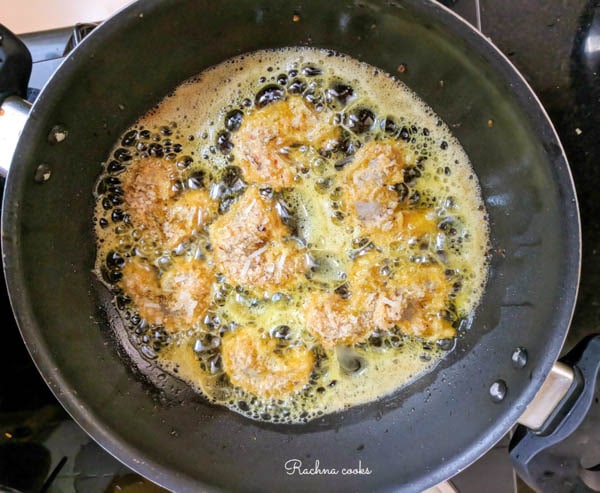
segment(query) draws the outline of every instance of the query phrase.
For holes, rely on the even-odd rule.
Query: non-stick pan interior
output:
[[[71,55],[39,97],[22,138],[7,185],[2,222],[6,276],[19,325],[31,353],[46,380],[68,411],[98,442],[130,466],[175,491],[198,491],[199,486],[252,491],[420,490],[458,472],[495,443],[508,430],[537,389],[559,351],[573,309],[579,268],[579,227],[575,195],[561,146],[537,100],[506,60],[479,35],[437,4],[418,1],[354,2],[309,0],[295,3],[240,0],[204,1],[149,0],[129,7],[101,26]],[[146,362],[137,373],[127,365],[109,326],[118,323],[107,292],[92,275],[95,249],[92,222],[94,182],[117,136],[179,83],[205,68],[243,52],[294,45],[310,45],[338,50],[397,75],[422,97],[450,126],[468,153],[481,184],[492,232],[492,267],[488,287],[470,330],[459,339],[457,349],[432,373],[392,397],[302,426],[262,425],[205,402],[169,378],[158,388],[138,373],[153,374]],[[371,474],[303,475],[286,473],[285,462],[300,459],[305,467],[344,468],[370,468]],[[508,389],[502,402],[493,402],[488,389],[501,378]],[[510,355],[520,346],[530,355],[524,368],[513,367]],[[47,135],[56,124],[69,131],[65,141],[53,144]],[[36,169],[42,164],[50,168],[50,180],[35,181]],[[401,63],[407,68],[401,75],[395,72]]]

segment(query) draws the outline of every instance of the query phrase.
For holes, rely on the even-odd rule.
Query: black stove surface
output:
[[[600,15],[600,0],[446,0],[442,2],[477,27],[503,51],[527,79],[543,103],[556,127],[565,148],[576,183],[582,220],[583,260],[578,304],[564,350],[569,349],[585,335],[600,331],[600,200]],[[0,350],[0,493],[5,485],[24,492],[51,492],[162,491],[141,479],[100,449],[69,418],[54,398],[39,375],[24,346],[12,317],[4,282],[0,286],[3,324]],[[515,491],[514,480],[506,452],[507,441],[503,440],[494,450],[453,480],[458,490],[464,493],[484,491],[490,493]],[[24,36],[33,54],[35,64],[31,87],[39,89],[58,65],[72,33],[72,28]],[[600,412],[597,401],[586,425],[591,429],[599,429]],[[588,458],[591,467],[600,463],[600,457]],[[521,484],[518,491],[526,491]]]

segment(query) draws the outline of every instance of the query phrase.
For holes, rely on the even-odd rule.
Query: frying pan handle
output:
[[[595,414],[589,412],[593,402],[598,403],[598,393],[596,383],[600,366],[600,335],[594,335],[584,339],[562,359],[561,363],[572,368],[574,378],[558,405],[549,414],[548,418],[539,429],[533,430],[522,425],[517,426],[509,447],[511,459],[516,470],[520,477],[536,490],[547,491],[598,491],[597,487],[600,480],[600,458],[595,455],[598,439],[593,437],[598,427],[594,422]],[[597,481],[593,487],[591,481]]]
[[[27,85],[31,74],[32,66],[32,58],[30,53],[25,45],[20,39],[4,26],[0,23],[0,105],[9,96],[18,96],[25,99],[27,95]]]
[[[0,176],[6,176],[19,138],[31,105],[25,100],[27,93],[27,87],[32,68],[32,57],[24,43],[0,23]]]

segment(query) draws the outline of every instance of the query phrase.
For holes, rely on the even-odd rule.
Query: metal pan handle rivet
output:
[[[34,175],[34,180],[38,183],[45,183],[50,179],[51,175],[51,170],[49,164],[41,163],[36,169]]]
[[[508,389],[506,382],[501,379],[499,379],[492,383],[489,389],[489,393],[491,398],[493,402],[498,403],[503,401],[506,396]]]
[[[511,356],[511,361],[514,368],[519,369],[523,369],[527,365],[528,359],[528,354],[527,350],[523,347],[516,347]]]
[[[62,142],[66,139],[68,135],[68,131],[64,125],[59,124],[52,127],[48,135],[48,142],[52,144],[57,144]]]

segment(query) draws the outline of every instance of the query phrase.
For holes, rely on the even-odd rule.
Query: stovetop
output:
[[[600,250],[600,170],[600,37],[600,0],[445,0],[441,1],[483,32],[505,53],[530,83],[546,108],[560,136],[570,162],[579,198],[583,236],[583,267],[577,308],[565,347],[565,352],[584,336],[600,330],[600,263],[597,258]],[[22,342],[10,310],[4,282],[0,286],[3,325],[0,349],[0,449],[0,493],[4,484],[24,492],[70,493],[75,492],[94,493],[124,491],[154,492],[165,491],[144,481],[103,451],[67,416],[41,379]],[[506,449],[508,442],[505,438],[482,459],[452,480],[461,493],[473,493],[485,490],[489,493],[505,493],[517,491],[515,480]],[[22,36],[33,53],[34,63],[30,94],[32,98],[57,67],[65,53],[65,47],[91,26],[80,26],[76,31],[71,27]],[[519,484],[518,491],[529,491],[523,484]]]

